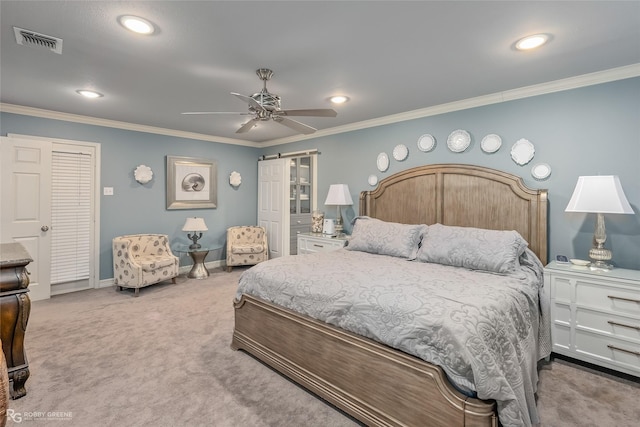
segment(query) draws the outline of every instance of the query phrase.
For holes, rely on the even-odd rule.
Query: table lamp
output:
[[[565,212],[573,212],[596,213],[596,221],[593,242],[593,246],[589,252],[589,256],[593,262],[589,265],[592,270],[610,270],[613,266],[607,263],[612,257],[612,252],[604,247],[606,236],[604,214],[630,214],[634,213],[624,193],[618,176],[580,176]]]
[[[197,242],[202,236],[202,231],[207,231],[208,229],[203,218],[193,217],[194,218],[188,217],[182,229],[182,231],[192,232],[192,234],[187,234],[188,238],[194,242],[189,246],[189,249],[198,249],[202,246]]]
[[[325,205],[337,205],[337,214],[335,227],[335,231],[338,236],[342,235],[343,228],[341,212],[341,206],[347,206],[353,204],[348,185],[344,184],[331,184],[329,190],[327,197],[325,201]]]

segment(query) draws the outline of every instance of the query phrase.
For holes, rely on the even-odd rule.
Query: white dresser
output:
[[[342,237],[333,237],[321,234],[322,233],[299,233],[297,239],[298,254],[307,254],[319,252],[336,250],[345,246],[347,240],[346,236]]]
[[[629,374],[640,377],[640,271],[616,268],[608,272],[592,271],[587,267],[559,264],[554,261],[545,268],[545,288],[550,291],[551,306],[552,351],[556,353]]]

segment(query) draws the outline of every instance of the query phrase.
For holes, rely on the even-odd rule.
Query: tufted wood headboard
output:
[[[360,192],[360,215],[365,215],[386,221],[410,224],[431,224],[438,223],[455,226],[464,226],[500,230],[517,230],[529,244],[529,248],[539,257],[543,264],[547,264],[547,190],[537,190],[526,187],[520,177],[493,169],[478,166],[454,164],[436,164],[416,167],[392,175],[381,181],[375,190]]]

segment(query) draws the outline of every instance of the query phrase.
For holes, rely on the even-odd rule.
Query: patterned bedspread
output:
[[[237,298],[246,293],[377,341],[442,367],[453,384],[463,389],[475,390],[480,399],[496,399],[501,423],[505,426],[529,426],[539,422],[534,394],[538,383],[537,361],[550,354],[550,342],[548,308],[539,297],[543,285],[541,264],[528,249],[522,257],[520,271],[507,275],[502,275],[355,251],[341,250],[337,251],[277,258],[257,265],[244,272],[240,279]]]

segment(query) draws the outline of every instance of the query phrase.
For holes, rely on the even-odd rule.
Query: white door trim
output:
[[[101,222],[100,218],[101,184],[100,180],[101,176],[101,147],[100,143],[38,136],[8,133],[6,137],[15,138],[22,138],[34,140],[44,140],[52,142],[53,146],[52,149],[55,150],[57,145],[71,146],[75,145],[92,149],[95,156],[95,174],[93,194],[94,194],[94,202],[92,215],[94,219],[93,236],[92,271],[92,275],[90,282],[93,288],[100,288],[100,226]]]

